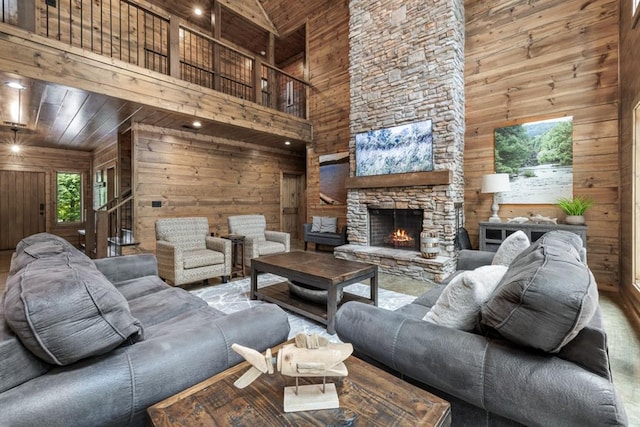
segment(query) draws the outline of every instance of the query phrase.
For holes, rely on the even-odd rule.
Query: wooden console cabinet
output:
[[[479,250],[495,252],[506,237],[515,232],[521,230],[528,236],[531,242],[538,240],[541,236],[550,231],[557,230],[563,230],[573,232],[580,236],[586,249],[586,241],[587,225],[580,226],[576,225],[558,224],[545,224],[523,223],[524,224],[501,222],[479,222]]]

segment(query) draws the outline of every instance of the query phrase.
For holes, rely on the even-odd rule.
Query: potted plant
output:
[[[594,200],[588,197],[579,195],[572,198],[562,198],[557,201],[557,206],[567,215],[564,221],[568,224],[577,225],[585,225],[584,212],[594,204]]]

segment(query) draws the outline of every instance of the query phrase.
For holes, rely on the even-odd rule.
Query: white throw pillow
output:
[[[317,216],[313,216],[312,221],[312,225],[311,232],[320,232],[321,224],[321,219],[322,217]]]
[[[332,233],[336,233],[337,227],[337,217],[324,217],[314,216],[312,220],[312,225],[311,232]]]
[[[445,288],[433,306],[424,317],[423,320],[443,326],[466,331],[470,331],[474,329],[479,319],[480,308],[488,299],[501,280],[509,267],[502,265],[490,265],[480,267],[472,271],[465,271],[454,278]]]
[[[337,218],[335,217],[322,217],[321,225],[320,230],[321,233],[336,233],[337,225]]]
[[[519,254],[530,246],[530,242],[528,237],[522,230],[518,230],[507,237],[500,245],[492,261],[492,265],[500,265],[509,266],[511,263]]]

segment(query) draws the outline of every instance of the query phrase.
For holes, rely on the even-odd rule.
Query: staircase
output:
[[[89,255],[95,258],[100,258],[125,255],[137,252],[139,244],[133,234],[133,205],[134,199],[131,190],[127,190],[117,197],[109,201],[104,205],[93,211],[94,215],[89,216],[85,233],[86,250]]]

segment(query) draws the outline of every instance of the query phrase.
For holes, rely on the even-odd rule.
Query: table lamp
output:
[[[499,205],[497,199],[497,193],[501,192],[510,191],[509,175],[506,173],[499,173],[484,175],[482,181],[481,193],[493,193],[492,215],[488,221],[491,222],[501,222],[499,215],[498,217]]]

